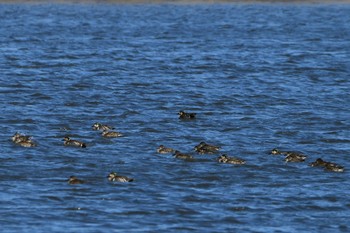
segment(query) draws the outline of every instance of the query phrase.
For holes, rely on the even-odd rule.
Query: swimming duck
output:
[[[300,153],[292,152],[288,152],[285,154],[285,158],[284,161],[287,162],[301,162],[306,161],[304,160],[308,157]]]
[[[220,147],[218,146],[211,145],[204,142],[200,142],[197,146],[194,147],[194,150],[199,153],[202,154],[210,154],[215,153],[220,150]]]
[[[15,143],[17,144],[24,147],[35,147],[36,145],[37,144],[30,140],[27,141],[22,141]]]
[[[244,164],[246,163],[245,160],[238,158],[230,157],[225,154],[222,155],[218,157],[218,162],[223,163],[238,164]]]
[[[115,131],[103,131],[101,135],[104,137],[114,138],[115,137],[119,137],[124,136],[120,133]]]
[[[157,149],[157,153],[164,154],[171,153],[175,152],[175,150],[171,148],[168,148],[163,145],[160,145]]]
[[[12,141],[16,143],[18,143],[24,141],[30,141],[32,137],[30,136],[23,135],[17,132],[12,136]]]
[[[93,130],[107,131],[115,129],[113,128],[115,127],[107,126],[109,125],[104,125],[100,123],[97,123],[96,121],[92,127]]]
[[[69,176],[71,177],[67,180],[68,184],[83,184],[84,182],[84,181],[79,179],[75,176]]]
[[[175,151],[175,154],[173,156],[176,158],[188,160],[194,159],[193,158],[192,156],[188,154],[184,154],[179,151]]]
[[[64,137],[63,142],[64,140],[64,145],[69,146],[75,146],[85,148],[86,146],[86,144],[82,142],[75,140],[73,140],[68,137]]]
[[[179,114],[179,119],[194,119],[196,117],[196,113],[187,113],[183,111],[179,111],[178,116]]]
[[[284,155],[285,157],[284,161],[289,162],[304,162],[307,157],[307,156],[301,153],[289,151],[280,151],[279,149],[275,148],[271,150],[270,154],[275,155]]]
[[[314,162],[313,162],[308,165],[314,167],[317,166],[324,167],[325,169],[326,170],[336,172],[342,172],[344,171],[344,167],[339,165],[335,163],[325,161],[320,158],[319,158]]]
[[[329,163],[325,161],[320,158],[317,158],[315,161],[315,162],[310,163],[309,166],[313,167],[317,166],[321,166],[322,167],[326,166],[327,163]]]
[[[24,147],[34,147],[37,145],[32,141],[32,137],[30,136],[23,135],[17,132],[12,136],[12,141],[15,143]]]
[[[107,177],[109,181],[124,182],[131,182],[135,179],[131,178],[125,176],[121,176],[119,175],[115,172],[111,172]]]

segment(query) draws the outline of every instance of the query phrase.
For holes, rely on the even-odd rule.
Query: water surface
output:
[[[348,5],[191,4],[187,5],[157,4],[146,5],[90,4],[0,4],[0,68],[1,122],[0,153],[0,218],[3,232],[166,232],[349,232],[348,218],[350,214],[349,173],[331,173],[307,165],[319,157],[349,167],[350,135],[349,131],[350,9]],[[283,157],[267,154],[274,148],[301,151],[309,156],[305,163],[284,163]],[[125,137],[107,140],[90,128],[96,121],[115,126]],[[161,144],[192,154],[196,159],[191,162],[178,160],[169,155],[158,155],[155,149]],[[24,148],[11,143],[11,137],[16,131],[33,136],[38,145],[34,148]],[[222,146],[220,153],[215,155],[197,155],[192,148],[202,141]],[[242,166],[219,164],[215,158],[221,153],[246,159],[247,164]],[[134,183],[109,183],[106,177],[111,170],[135,178]],[[87,149],[64,147],[62,140],[66,135],[87,143]],[[193,121],[179,121],[177,114],[180,110],[196,112],[198,117]],[[73,174],[86,181],[84,185],[68,185],[66,181]]]

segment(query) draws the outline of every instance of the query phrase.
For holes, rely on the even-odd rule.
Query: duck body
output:
[[[325,166],[325,170],[335,172],[344,172],[344,167],[334,163],[327,163]]]
[[[245,161],[245,160],[238,158],[230,157],[225,154],[222,155],[217,158],[218,162],[223,163],[235,164],[239,164],[239,165],[247,163]]]
[[[93,130],[106,131],[112,130],[115,128],[107,125],[104,125],[100,123],[96,122],[92,127]]]
[[[73,184],[71,185],[77,184],[81,184],[86,183],[84,181],[79,179],[75,176],[70,176],[70,177],[67,182],[69,183],[67,184]]]
[[[179,151],[175,151],[175,154],[173,156],[176,158],[188,160],[194,159],[193,158],[191,155],[182,153]]]
[[[12,136],[12,141],[16,143],[17,143],[25,141],[31,141],[31,138],[33,137],[29,136],[23,135],[17,132]]]
[[[314,167],[319,166],[323,167],[327,165],[325,164],[329,163],[325,161],[320,158],[319,158],[317,159],[316,160],[316,161],[309,164],[309,166]]]
[[[220,150],[220,147],[218,146],[211,145],[204,142],[199,143],[196,147],[195,145],[194,149],[195,151],[201,154],[211,154],[215,153]]]
[[[112,138],[124,136],[120,133],[115,131],[103,131],[101,135],[104,137]]]
[[[314,167],[323,167],[325,170],[335,172],[344,172],[344,167],[339,165],[335,163],[324,161],[323,159],[319,158],[314,162],[310,163],[309,166]]]
[[[294,152],[288,152],[285,154],[285,158],[284,161],[287,162],[301,162],[306,161],[304,160],[308,157],[303,154]]]
[[[36,145],[37,144],[31,141],[21,141],[17,143],[15,143],[23,147],[35,147]]]
[[[126,176],[121,176],[119,175],[115,172],[111,172],[107,177],[109,181],[116,182],[131,182],[135,180],[132,178],[130,178]]]
[[[164,154],[172,153],[176,151],[175,150],[171,148],[168,148],[163,145],[160,145],[157,149],[157,153]]]
[[[23,135],[17,132],[12,136],[12,140],[14,143],[24,147],[35,147],[36,145],[37,144],[32,141],[32,137],[31,136]]]
[[[75,140],[68,138],[70,137],[66,137],[62,140],[64,141],[64,145],[69,146],[74,146],[79,147],[86,148],[86,144],[82,142]]]
[[[187,113],[183,111],[179,111],[178,116],[179,114],[179,119],[195,119],[196,117],[196,113]]]

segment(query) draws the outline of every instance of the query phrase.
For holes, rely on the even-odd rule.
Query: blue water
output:
[[[350,116],[349,106],[350,100],[350,5],[266,4],[120,4],[48,4],[0,4],[0,125],[0,212],[1,232],[250,232],[349,232],[350,200],[349,194]],[[309,156],[304,163],[285,163],[282,156],[269,156],[269,151],[275,147],[286,150],[300,151]],[[111,125],[124,134],[122,138],[106,139],[90,128],[96,121]],[[345,166],[345,173],[334,173],[307,166],[318,157]],[[196,158],[192,162],[176,159],[169,155],[156,154],[156,149],[161,144],[191,154]],[[198,155],[192,148],[201,141],[222,146],[221,152],[215,155]],[[25,148],[12,143],[11,136],[17,131],[32,136],[38,147]],[[239,166],[218,163],[215,158],[222,153],[245,159],[247,164]],[[131,183],[110,183],[106,177],[112,170],[136,179]],[[86,142],[87,148],[64,147],[62,140],[65,135]],[[177,113],[181,110],[198,113],[195,121],[179,121]],[[81,185],[69,185],[66,181],[72,174],[87,182]]]

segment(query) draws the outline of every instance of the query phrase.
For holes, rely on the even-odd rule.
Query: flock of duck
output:
[[[281,155],[285,156],[284,161],[287,162],[303,162],[306,160],[307,156],[302,153],[290,151],[281,151],[275,147],[270,153],[272,155]],[[320,167],[332,172],[344,172],[344,167],[332,162],[326,161],[318,157],[314,162],[310,163],[309,166],[314,167]],[[115,131],[113,127],[99,123],[95,123],[92,127],[93,130],[102,131],[101,135],[104,137],[113,138],[124,136],[122,133]],[[172,154],[176,158],[187,160],[194,160],[193,156],[165,146],[160,144],[156,151],[161,154]],[[12,141],[16,144],[25,147],[34,147],[38,145],[33,141],[31,136],[21,134],[17,132],[12,137]],[[208,144],[204,142],[201,142],[193,148],[198,154],[217,154],[221,148],[219,146]],[[223,163],[239,165],[246,164],[246,161],[240,158],[233,157],[223,154],[216,158],[219,163]],[[107,177],[110,182],[131,182],[135,179],[120,175],[115,172],[111,172]],[[72,139],[67,136],[63,138],[64,146],[71,146],[85,148],[87,147],[86,143]],[[180,120],[192,120],[196,118],[196,113],[187,113],[181,110],[178,114]],[[70,176],[68,180],[68,184],[82,184],[85,182],[79,179],[75,176]]]
[[[119,137],[123,136],[121,132],[113,131],[114,127],[113,127],[99,123],[95,123],[92,127],[93,131],[94,130],[102,131],[101,135],[104,137],[111,138]],[[12,136],[12,141],[16,144],[25,147],[35,147],[38,145],[33,141],[31,136],[21,134],[17,132]],[[131,182],[134,180],[133,179],[126,176],[122,176],[117,174],[116,172],[111,172],[107,177],[109,181],[124,182]],[[64,143],[62,143],[66,146],[71,146],[85,148],[87,147],[86,143],[76,140],[71,139],[71,138],[67,136],[63,138]],[[70,176],[68,180],[69,185],[70,184],[81,184],[85,183],[83,180],[79,179],[75,176]]]
[[[275,155],[285,155],[284,162],[303,162],[306,160],[307,156],[302,153],[289,151],[281,151],[276,148],[271,150],[270,154]],[[332,162],[325,161],[320,158],[313,162],[308,165],[314,167],[323,167],[325,170],[335,172],[344,172],[344,167]],[[211,154],[216,153],[220,150],[220,146],[211,145],[204,142],[200,142],[196,147],[195,145],[194,150],[200,154]],[[191,155],[182,153],[177,150],[170,148],[165,147],[164,145],[160,145],[156,152],[164,154],[167,153],[174,153],[174,158],[189,159],[194,159]],[[241,165],[247,163],[241,158],[230,157],[225,154],[221,154],[217,159],[218,162],[222,163],[237,164]],[[197,113],[187,113],[181,110],[178,114],[180,119],[188,120],[195,119]]]

